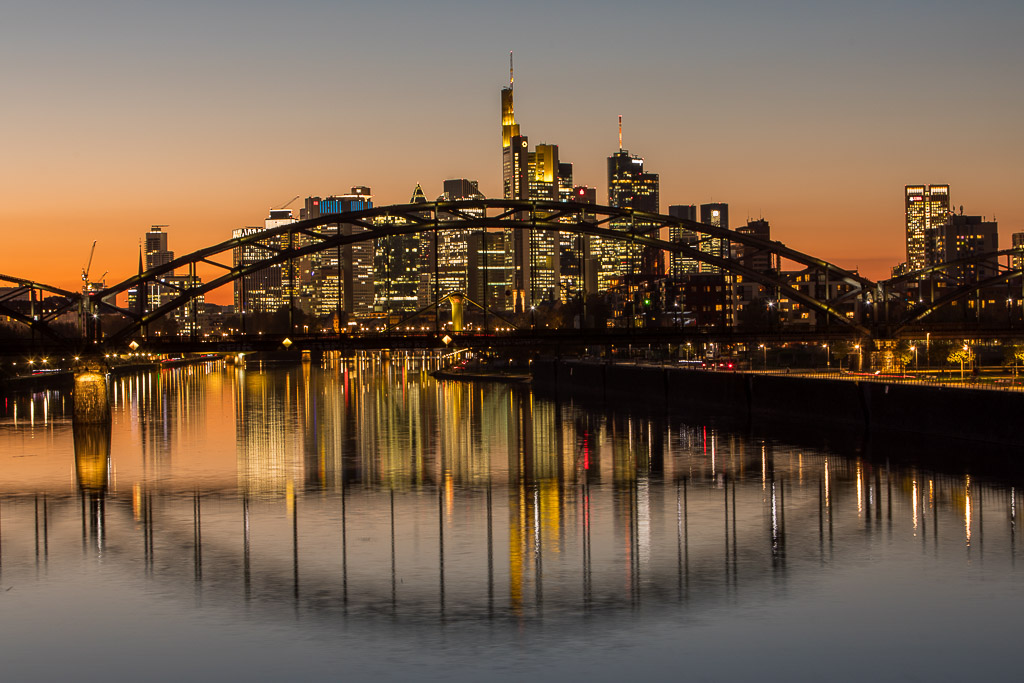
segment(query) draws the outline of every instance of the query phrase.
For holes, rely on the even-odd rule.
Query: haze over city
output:
[[[1024,143],[1018,119],[1024,100],[1018,84],[1024,9],[1016,2],[867,4],[825,7],[796,1],[770,7],[755,3],[517,3],[512,11],[507,4],[379,2],[368,8],[309,1],[283,7],[268,3],[104,3],[87,6],[45,2],[10,9],[3,44],[6,124],[0,217],[6,241],[3,271],[74,289],[93,240],[98,240],[94,268],[113,283],[135,272],[139,241],[151,224],[165,224],[178,255],[227,238],[238,227],[261,224],[268,209],[296,196],[342,193],[355,184],[372,187],[375,205],[406,202],[417,182],[432,199],[446,178],[473,178],[487,197],[501,197],[498,89],[506,82],[508,50],[516,52],[516,116],[533,143],[558,143],[562,158],[574,162],[576,183],[597,187],[598,202],[606,202],[605,159],[617,149],[616,116],[624,116],[624,146],[661,177],[661,211],[676,203],[728,202],[736,223],[761,216],[771,221],[774,239],[878,279],[905,258],[903,187],[911,183],[949,183],[954,206],[999,220],[1004,237],[1024,224],[1017,186]]]

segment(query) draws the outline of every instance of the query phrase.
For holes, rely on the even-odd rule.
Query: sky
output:
[[[15,0],[0,26],[0,230],[3,236],[0,272],[76,289],[93,240],[98,241],[91,273],[113,284],[137,271],[139,241],[152,224],[167,224],[170,248],[179,255],[228,238],[234,228],[262,224],[269,209],[297,196],[340,194],[357,184],[371,186],[376,205],[407,202],[416,183],[433,199],[445,178],[475,178],[486,196],[500,196],[500,90],[508,81],[508,51],[515,51],[515,114],[530,142],[559,144],[561,160],[573,162],[575,182],[598,188],[598,201],[607,202],[606,157],[617,150],[617,115],[623,115],[625,147],[661,177],[661,211],[673,204],[728,202],[732,228],[753,217],[770,220],[774,240],[878,279],[905,258],[903,188],[906,184],[949,183],[954,206],[999,221],[1001,246],[1009,246],[1011,232],[1024,230],[1024,89],[1024,5],[1017,0],[972,2],[674,2],[399,0],[352,3],[324,0],[195,2]]]

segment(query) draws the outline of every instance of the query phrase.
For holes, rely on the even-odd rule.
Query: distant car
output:
[[[734,363],[730,361],[722,360],[713,361],[709,360],[703,362],[701,367],[708,369],[727,369],[729,370],[734,369]]]

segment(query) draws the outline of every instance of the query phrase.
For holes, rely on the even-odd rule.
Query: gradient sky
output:
[[[0,26],[0,84],[3,94],[0,185],[1,272],[77,289],[92,240],[98,240],[92,275],[109,270],[108,285],[135,272],[139,241],[151,224],[169,224],[170,246],[178,255],[229,237],[232,228],[262,224],[268,208],[298,195],[344,193],[351,185],[370,185],[377,204],[406,202],[418,181],[432,199],[446,177],[476,178],[487,197],[500,194],[500,89],[507,81],[508,50],[516,51],[516,115],[531,143],[559,143],[562,159],[573,162],[576,182],[598,187],[599,202],[607,201],[605,158],[617,149],[616,115],[624,115],[624,145],[661,176],[661,210],[674,203],[729,202],[733,227],[754,216],[770,220],[774,239],[878,278],[904,258],[903,185],[910,183],[950,183],[953,204],[1000,221],[1001,247],[1024,226],[1024,91],[1024,4],[1016,1],[946,2],[603,2],[518,2],[377,0],[371,3],[295,0],[291,2],[15,2]]]

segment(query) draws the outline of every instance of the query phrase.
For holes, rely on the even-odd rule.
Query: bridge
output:
[[[505,347],[551,345],[559,349],[624,344],[673,344],[706,340],[743,344],[768,337],[774,340],[882,340],[932,338],[1006,338],[1024,329],[1020,306],[1024,299],[1024,280],[1020,266],[1009,261],[1020,249],[978,255],[877,282],[777,241],[676,217],[613,207],[565,202],[487,199],[395,205],[321,216],[234,238],[192,252],[96,291],[75,292],[13,275],[0,275],[0,315],[24,326],[29,332],[7,345],[10,353],[39,349],[76,354],[124,353],[127,347],[142,344],[151,352],[270,350],[301,342],[302,348],[355,349],[438,347],[446,337],[464,347]],[[247,330],[243,311],[239,330],[201,335],[194,323],[184,332],[169,336],[152,334],[152,327],[167,316],[196,310],[195,301],[210,292],[270,268],[286,266],[291,273],[303,258],[369,242],[386,251],[392,238],[415,236],[434,242],[449,231],[479,232],[484,235],[525,235],[566,233],[619,249],[626,257],[625,266],[608,290],[587,291],[584,256],[580,245],[577,286],[564,297],[583,306],[594,293],[618,302],[604,327],[587,327],[581,314],[579,329],[538,328],[535,310],[511,311],[482,301],[482,324],[464,328],[454,320],[464,294],[440,290],[437,258],[433,258],[433,279],[425,324],[405,325],[417,313],[389,308],[347,332],[299,327],[292,285],[287,307],[287,331],[276,335]],[[678,304],[684,295],[678,284],[687,277],[655,266],[673,255],[721,277],[725,287],[754,283],[758,295],[747,307],[763,307],[760,325],[723,320],[692,324]],[[157,305],[133,309],[120,303],[132,289],[148,304],[146,292],[156,287],[173,292]],[[973,319],[943,320],[938,313],[973,298],[978,302]],[[786,273],[751,266],[754,259],[797,264],[798,271]],[[779,320],[783,303],[800,312],[808,322]],[[998,291],[994,315],[981,316],[981,294],[990,299]],[[970,267],[985,275],[966,282],[954,274]],[[452,324],[441,324],[440,306],[452,304]],[[263,256],[246,262],[232,256],[247,248]],[[215,269],[218,274],[204,283],[198,279],[197,268]],[[743,257],[731,258],[714,244],[732,245]],[[688,239],[664,239],[665,232],[686,234]],[[176,271],[189,274],[173,283],[167,280]],[[639,299],[652,291],[658,300]]]

